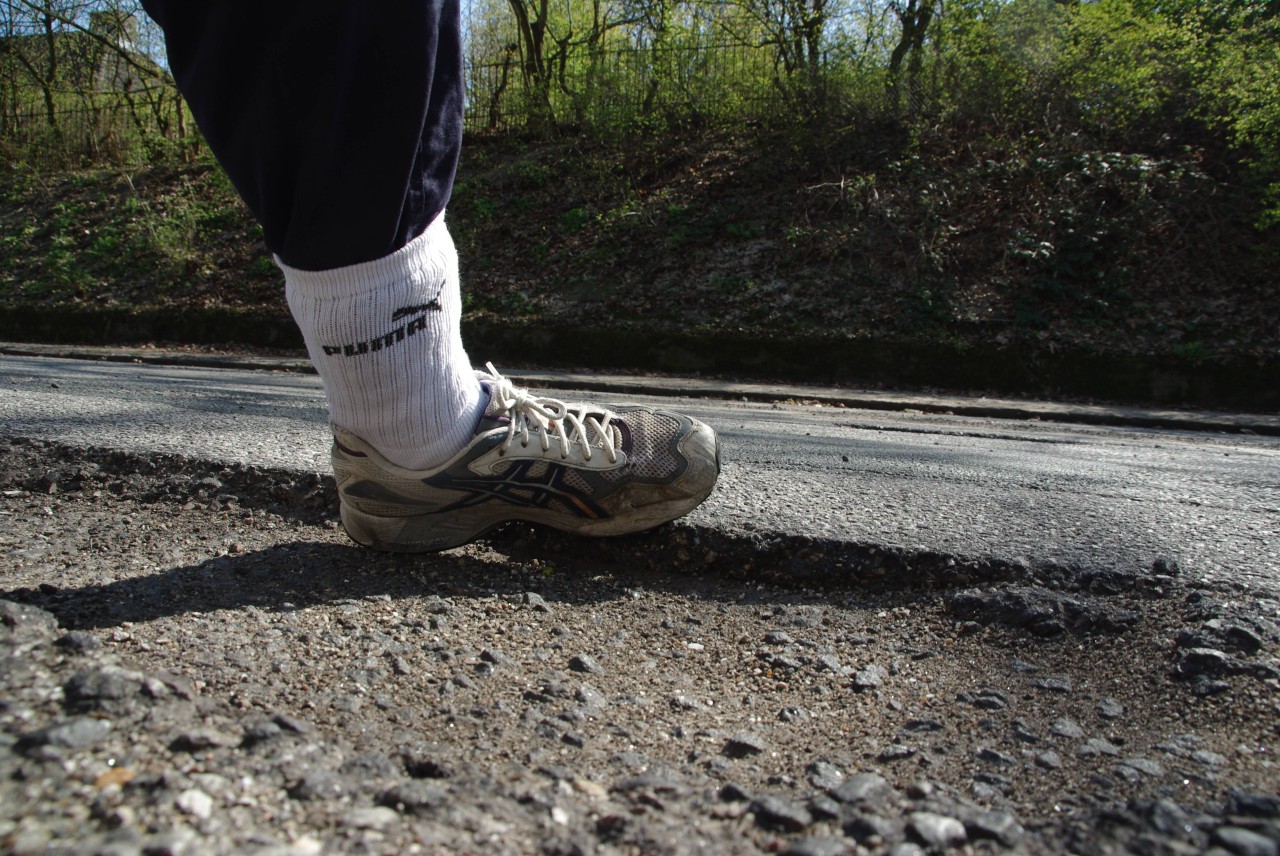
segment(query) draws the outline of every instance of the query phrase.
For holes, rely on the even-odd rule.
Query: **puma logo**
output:
[[[434,311],[441,311],[442,307],[438,298],[427,303],[404,307],[393,311],[392,322],[415,316],[405,324],[396,328],[385,334],[365,341],[341,345],[322,345],[325,355],[330,356],[340,355],[344,357],[353,357],[368,353],[380,352],[424,330],[427,322],[426,313]]]

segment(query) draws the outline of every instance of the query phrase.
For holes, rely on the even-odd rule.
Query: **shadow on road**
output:
[[[483,550],[419,556],[393,556],[342,544],[294,541],[239,555],[228,555],[143,576],[134,576],[104,584],[65,586],[44,583],[35,588],[17,588],[0,593],[0,598],[36,605],[55,614],[67,629],[102,629],[187,614],[201,614],[252,607],[269,611],[284,611],[351,600],[492,595],[520,596],[527,592],[537,592],[548,601],[580,605],[603,600],[600,587],[572,585],[579,573],[544,562],[520,562]]]

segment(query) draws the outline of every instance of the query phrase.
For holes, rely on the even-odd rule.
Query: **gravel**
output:
[[[951,578],[954,568],[991,568],[981,559],[896,554],[894,575],[811,574],[834,554],[826,548],[717,542],[714,533],[678,525],[604,545],[513,526],[478,544],[434,556],[384,556],[350,546],[336,524],[327,478],[13,440],[0,442],[0,848],[11,853],[769,853],[814,854],[1280,852],[1280,804],[1274,748],[1280,735],[1277,605],[1239,591],[1186,588],[1169,558],[1127,575],[1032,567]]]

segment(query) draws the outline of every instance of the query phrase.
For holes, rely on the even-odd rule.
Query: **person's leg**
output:
[[[461,341],[457,254],[443,221],[461,146],[463,106],[461,49],[457,0],[406,2],[263,2],[147,0],[145,7],[165,32],[171,69],[209,145],[264,230],[264,238],[285,272],[287,301],[325,386],[333,423],[360,435],[396,464],[417,469],[440,464],[465,446],[483,409],[482,392]]]
[[[376,3],[317,0],[144,0],[144,6],[165,32],[171,70],[207,142],[264,230],[267,245],[286,265],[303,270],[326,270],[384,258],[424,232],[449,200],[461,145],[463,112],[462,65],[458,0],[388,0]]]
[[[263,227],[265,238],[285,273],[288,302],[326,387],[334,436],[333,459],[345,528],[358,543],[394,551],[438,550],[461,544],[508,520],[529,520],[584,534],[610,535],[638,531],[684,515],[710,494],[719,471],[718,443],[712,429],[692,418],[647,408],[610,409],[531,395],[494,371],[473,373],[461,342],[457,257],[442,220],[459,156],[463,111],[458,0],[388,2],[143,0],[166,34],[171,68],[211,148]]]

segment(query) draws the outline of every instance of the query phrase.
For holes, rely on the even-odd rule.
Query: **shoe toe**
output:
[[[707,425],[696,419],[691,419],[691,428],[681,442],[679,449],[687,464],[686,470],[676,484],[688,495],[705,497],[713,488],[720,472],[720,452],[718,439],[714,431]]]

